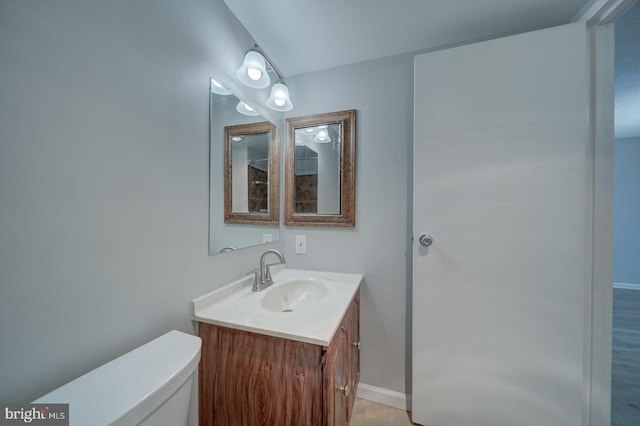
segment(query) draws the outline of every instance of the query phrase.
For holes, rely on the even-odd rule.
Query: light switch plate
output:
[[[296,235],[296,254],[306,254],[307,252],[306,235]]]

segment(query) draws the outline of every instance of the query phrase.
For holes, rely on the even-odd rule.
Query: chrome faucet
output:
[[[285,262],[284,256],[277,250],[273,249],[269,249],[262,254],[260,258],[260,265],[259,270],[255,273],[254,282],[252,287],[252,291],[256,292],[261,291],[270,286],[273,282],[271,275],[270,267],[275,264],[266,264],[266,259],[267,255],[272,254],[278,257],[279,262],[277,264],[284,264]]]

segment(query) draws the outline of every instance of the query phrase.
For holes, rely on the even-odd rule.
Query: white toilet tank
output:
[[[69,426],[101,426],[112,425],[131,426],[135,425],[156,426],[173,426],[186,425],[188,420],[192,385],[192,378],[200,359],[201,341],[199,337],[173,330],[72,381],[34,401],[34,403],[69,403]]]

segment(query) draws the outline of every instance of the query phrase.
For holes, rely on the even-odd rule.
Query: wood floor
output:
[[[613,343],[612,366],[612,413],[611,426],[640,426],[640,290],[635,290],[615,288],[614,293],[613,318]]]

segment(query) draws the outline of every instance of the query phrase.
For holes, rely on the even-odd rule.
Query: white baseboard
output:
[[[403,393],[386,389],[363,383],[359,383],[357,393],[357,397],[399,409],[406,410],[410,410],[410,397]]]
[[[614,282],[613,285],[614,288],[627,289],[636,290],[640,290],[640,284],[632,283],[620,283]]]

